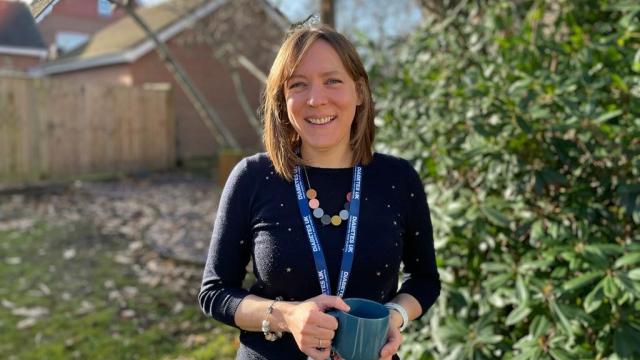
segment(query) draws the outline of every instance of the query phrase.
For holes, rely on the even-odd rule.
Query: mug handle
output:
[[[329,310],[331,311],[326,311],[325,313],[332,316],[338,320],[339,322],[339,318],[338,315],[340,311],[341,310]]]

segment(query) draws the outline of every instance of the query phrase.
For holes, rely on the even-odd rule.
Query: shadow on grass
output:
[[[2,358],[31,359],[233,359],[237,346],[237,332],[205,317],[197,307],[196,295],[200,279],[190,279],[188,283],[192,288],[181,291],[170,290],[160,286],[151,286],[140,281],[135,269],[140,264],[117,261],[127,251],[130,243],[126,239],[101,235],[88,221],[78,221],[61,227],[39,222],[25,230],[0,230],[0,352]]]

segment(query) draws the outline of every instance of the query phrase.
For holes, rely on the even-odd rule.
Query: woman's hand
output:
[[[344,311],[349,311],[349,306],[340,298],[336,296],[320,295],[295,305],[287,312],[285,319],[288,330],[292,333],[298,346],[301,351],[310,357],[317,360],[324,360],[330,357],[331,343],[338,325],[337,320],[332,316],[324,313],[325,310],[333,308]]]
[[[395,311],[392,311],[391,314],[387,336],[387,342],[383,347],[380,352],[380,360],[391,360],[394,354],[396,354],[402,342],[402,336],[398,326],[396,325],[397,321],[397,317],[399,314],[394,315]],[[400,317],[400,325],[402,321]]]

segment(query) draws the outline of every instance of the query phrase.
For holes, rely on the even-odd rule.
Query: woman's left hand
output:
[[[393,356],[398,350],[402,342],[402,336],[400,330],[396,327],[390,323],[387,335],[387,342],[383,347],[380,352],[380,360],[391,360]]]

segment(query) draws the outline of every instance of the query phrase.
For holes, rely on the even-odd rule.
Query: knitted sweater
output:
[[[286,301],[303,301],[321,293],[310,245],[298,207],[294,185],[278,175],[266,154],[262,153],[244,159],[236,165],[225,186],[220,201],[199,296],[199,302],[204,313],[230,326],[235,326],[234,315],[239,304],[247,294],[252,294],[271,299],[281,296]],[[440,283],[436,265],[429,211],[422,183],[417,173],[407,161],[392,156],[375,153],[372,161],[363,168],[360,214],[354,259],[344,298],[361,297],[384,303],[391,300],[398,292],[408,293],[417,299],[425,313],[436,300],[440,291]],[[307,172],[311,187],[317,190],[320,205],[327,214],[337,214],[343,208],[352,184],[352,168],[333,169],[308,167]],[[275,342],[266,341],[261,332],[241,331],[237,359],[306,359],[289,332]],[[346,230],[346,222],[338,226],[322,225],[319,220],[314,219],[328,269],[332,294],[336,293]],[[242,288],[246,265],[253,259],[253,272],[257,281],[247,290]],[[404,276],[399,290],[399,276],[401,268]]]

